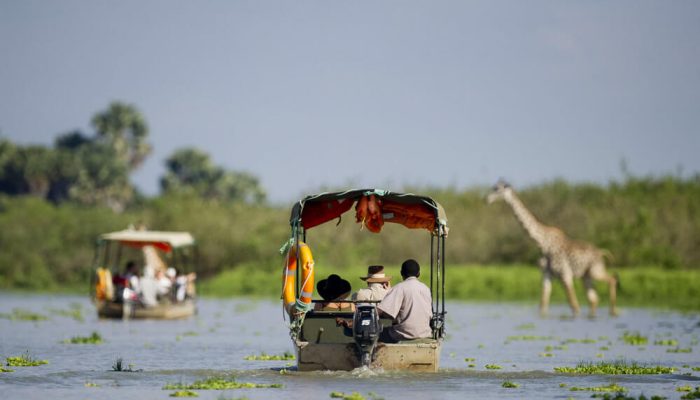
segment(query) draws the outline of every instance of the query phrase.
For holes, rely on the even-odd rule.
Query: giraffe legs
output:
[[[599,301],[598,296],[594,287],[593,280],[589,275],[585,275],[583,279],[586,290],[586,295],[589,302],[590,308],[589,313],[589,317],[593,318],[596,316],[596,312]]]
[[[542,278],[542,288],[540,304],[540,315],[544,317],[548,314],[548,309],[552,288],[551,278],[551,274],[547,271],[543,271]]]
[[[601,263],[596,263],[591,269],[589,273],[590,278],[605,282],[607,282],[609,287],[609,295],[610,299],[609,310],[609,314],[612,316],[618,316],[618,311],[616,307],[616,295],[617,287],[618,283],[617,278],[609,274],[605,270],[605,266]]]
[[[562,282],[564,286],[566,293],[567,299],[571,308],[574,317],[578,316],[580,312],[580,308],[578,303],[574,289],[573,281],[573,277],[571,275],[562,276]]]

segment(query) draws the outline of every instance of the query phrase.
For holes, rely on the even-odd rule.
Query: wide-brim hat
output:
[[[369,283],[379,283],[388,282],[391,280],[391,276],[385,275],[384,271],[384,267],[379,265],[368,266],[368,272],[367,276],[361,277],[359,278]]]
[[[331,301],[347,297],[350,293],[352,289],[350,283],[346,280],[335,274],[331,274],[325,279],[320,280],[317,284],[317,290],[320,296],[327,301]]]

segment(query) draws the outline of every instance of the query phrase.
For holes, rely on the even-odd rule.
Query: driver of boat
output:
[[[323,298],[324,302],[316,303],[314,307],[314,311],[329,311],[350,312],[354,312],[355,308],[354,303],[343,301],[351,294],[351,286],[348,281],[335,274],[331,274],[325,279],[320,280],[317,284],[317,290],[320,296]]]
[[[370,265],[368,268],[368,274],[365,276],[359,278],[367,282],[367,288],[360,289],[352,295],[352,300],[357,301],[381,301],[389,291],[391,287],[390,282],[392,278],[384,273],[384,266],[380,265]]]

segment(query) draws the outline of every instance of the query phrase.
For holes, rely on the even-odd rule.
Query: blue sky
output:
[[[20,143],[51,144],[56,135],[78,128],[90,133],[89,118],[115,100],[134,104],[147,118],[154,152],[132,179],[146,194],[156,194],[167,156],[180,147],[196,147],[209,153],[217,165],[258,175],[273,202],[288,202],[322,187],[369,186],[396,188],[407,184],[464,187],[488,185],[503,177],[520,187],[558,178],[604,183],[621,177],[621,160],[636,174],[697,173],[700,163],[700,1],[352,1],[74,1],[0,0],[0,135]]]

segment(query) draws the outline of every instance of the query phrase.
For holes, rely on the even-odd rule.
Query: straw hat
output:
[[[359,278],[369,283],[379,283],[388,282],[391,280],[391,276],[386,276],[384,272],[384,267],[380,265],[372,265],[368,267],[368,272],[367,276],[361,277]]]

